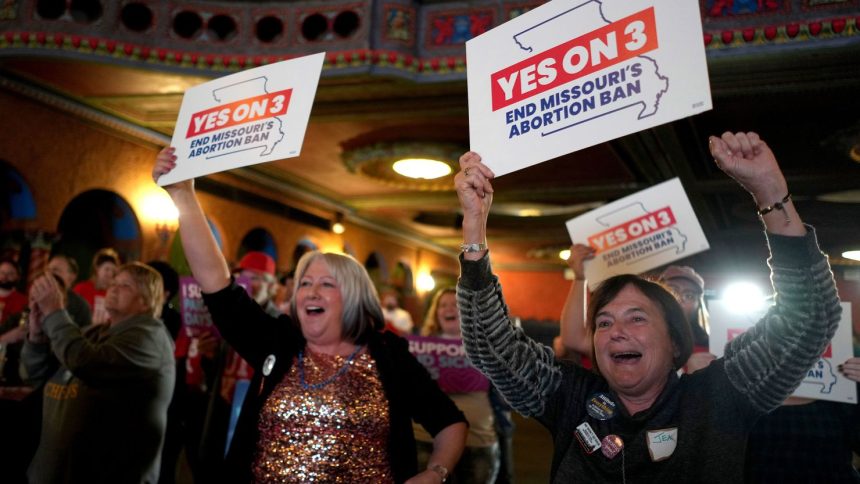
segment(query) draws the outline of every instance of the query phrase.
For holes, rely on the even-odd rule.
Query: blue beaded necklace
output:
[[[351,362],[363,347],[358,345],[355,350],[349,355],[339,370],[334,374],[328,378],[318,383],[312,384],[307,384],[305,379],[303,357],[303,350],[300,351],[298,355],[298,365],[300,384],[303,389],[317,390],[326,386],[333,382],[347,370]]]

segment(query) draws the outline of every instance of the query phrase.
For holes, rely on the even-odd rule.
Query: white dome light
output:
[[[400,160],[394,163],[392,167],[395,172],[405,177],[417,179],[436,179],[450,174],[453,171],[449,165],[441,161],[429,159],[422,159],[412,158]]]

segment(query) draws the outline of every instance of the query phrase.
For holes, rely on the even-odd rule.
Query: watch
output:
[[[436,473],[440,476],[442,483],[446,483],[449,472],[447,468],[440,464],[436,463],[428,466],[428,470],[430,470]]]

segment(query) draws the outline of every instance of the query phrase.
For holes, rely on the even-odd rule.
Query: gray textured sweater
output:
[[[777,302],[754,328],[728,344],[724,356],[702,371],[679,378],[671,373],[666,388],[651,408],[630,416],[621,404],[615,418],[600,421],[587,414],[585,405],[594,393],[602,392],[619,401],[602,376],[555,360],[552,349],[535,342],[511,324],[498,280],[492,275],[488,256],[478,261],[461,261],[461,277],[457,289],[464,343],[473,364],[488,376],[512,406],[523,415],[535,417],[551,431],[554,447],[552,482],[652,482],[669,478],[675,482],[742,482],[746,437],[757,417],[779,405],[798,386],[808,368],[819,358],[836,329],[841,311],[828,261],[818,248],[813,228],[805,237],[768,236],[771,252],[770,264]],[[624,443],[623,453],[610,459],[598,451],[588,455],[573,435],[577,425],[588,423],[600,439],[611,434],[620,437]]]

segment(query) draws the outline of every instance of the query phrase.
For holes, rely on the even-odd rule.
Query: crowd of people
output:
[[[560,317],[560,336],[554,349],[531,340],[508,314],[499,280],[492,272],[486,231],[493,195],[493,174],[477,153],[464,153],[454,182],[464,218],[459,285],[436,290],[420,326],[401,307],[396,290],[377,290],[364,267],[349,255],[309,251],[278,278],[274,258],[261,251],[249,251],[231,268],[212,236],[191,179],[164,187],[178,209],[182,248],[215,328],[188,327],[170,302],[181,292],[179,274],[166,262],[123,262],[113,248],[95,252],[89,279],[80,281],[76,259],[57,252],[26,288],[15,260],[0,260],[0,373],[4,384],[30,388],[15,407],[4,407],[3,423],[21,438],[0,453],[15,460],[3,469],[10,482],[173,482],[183,450],[195,482],[331,482],[484,483],[511,482],[510,409],[539,421],[552,435],[551,482],[626,482],[688,479],[697,482],[860,482],[851,459],[860,442],[857,406],[789,397],[832,339],[842,312],[827,258],[819,249],[814,228],[803,223],[788,196],[787,183],[771,150],[755,133],[726,133],[708,141],[717,166],[754,197],[765,231],[776,302],[754,328],[729,342],[720,359],[709,353],[705,279],[690,266],[667,266],[654,280],[631,274],[610,277],[589,294],[584,268],[594,249],[574,243],[568,263],[575,277]],[[479,390],[445,392],[411,351],[406,336],[418,334],[458,344],[488,384]],[[176,167],[172,147],[158,154],[152,173],[154,180]],[[860,359],[851,358],[838,368],[850,380],[860,381]]]

